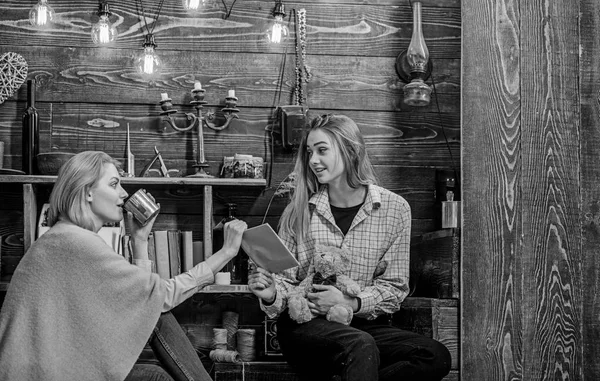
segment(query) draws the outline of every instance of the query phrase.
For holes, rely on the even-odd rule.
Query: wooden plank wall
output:
[[[581,297],[582,309],[583,363],[585,380],[596,380],[600,374],[600,364],[597,360],[600,356],[600,298],[600,258],[597,251],[600,246],[600,168],[598,164],[600,157],[600,89],[600,47],[597,36],[600,31],[600,4],[594,0],[581,0],[580,5],[580,36],[581,54],[580,71],[581,131],[581,197],[582,247],[582,270],[583,288]]]
[[[479,2],[463,2],[463,76],[462,115],[464,220],[462,306],[462,377],[466,380],[505,380],[598,379],[598,276],[600,267],[597,259],[598,229],[597,165],[598,117],[597,63],[598,5],[593,1],[570,0],[566,1],[525,0],[520,2],[483,0]]]
[[[179,0],[166,0],[155,26],[153,20],[158,1],[144,1],[148,25],[154,29],[158,53],[164,62],[164,74],[149,84],[136,75],[132,60],[142,47],[144,30],[139,1],[120,0],[108,1],[120,34],[116,44],[108,48],[94,48],[89,36],[90,26],[96,20],[97,0],[50,0],[59,21],[47,31],[35,30],[27,20],[32,1],[5,0],[0,3],[0,54],[10,51],[20,53],[29,63],[29,77],[37,80],[37,104],[41,121],[41,150],[77,152],[88,149],[103,150],[120,159],[125,159],[126,124],[130,123],[132,146],[138,170],[153,157],[153,145],[160,150],[168,168],[190,173],[196,150],[194,134],[177,132],[160,121],[160,93],[167,92],[179,111],[178,123],[183,127],[183,112],[194,112],[189,103],[194,80],[200,80],[206,90],[207,110],[220,111],[228,90],[234,88],[238,99],[239,119],[224,131],[204,130],[206,154],[212,174],[218,173],[223,157],[243,153],[264,157],[267,164],[273,162],[269,188],[258,195],[223,191],[217,191],[215,213],[225,214],[224,202],[237,202],[239,213],[255,225],[261,221],[274,188],[292,169],[293,153],[284,151],[278,144],[271,153],[269,130],[273,124],[275,106],[291,104],[295,79],[293,45],[286,52],[267,50],[260,40],[274,5],[273,1],[237,1],[227,19],[220,1],[215,9],[196,15],[186,13]],[[344,113],[355,119],[364,133],[382,184],[406,197],[413,209],[413,235],[434,230],[433,196],[435,168],[449,169],[453,160],[458,165],[460,146],[459,110],[461,21],[459,0],[427,0],[423,2],[424,31],[434,66],[433,78],[438,92],[429,107],[409,108],[402,101],[403,82],[396,75],[394,63],[397,55],[408,46],[412,31],[412,16],[409,0],[284,1],[289,16],[293,10],[306,9],[308,64],[313,75],[306,88],[311,115],[333,112]],[[0,140],[7,142],[5,168],[21,169],[21,114],[26,105],[26,86],[22,86],[16,95],[0,106]],[[275,223],[286,202],[286,198],[275,198],[267,221]],[[278,96],[279,78],[283,70],[282,93]]]

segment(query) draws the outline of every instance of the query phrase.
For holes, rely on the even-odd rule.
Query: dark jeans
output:
[[[286,311],[279,318],[277,324],[277,335],[282,352],[287,362],[308,380],[330,380],[335,374],[345,381],[399,381],[439,381],[449,373],[451,360],[450,353],[443,344],[422,335],[400,329],[391,325],[387,316],[383,316],[373,321],[362,319],[355,317],[350,326],[327,321],[323,318],[317,318],[303,324],[298,324],[291,319]],[[326,374],[315,370],[328,370]]]
[[[149,343],[156,357],[160,362],[164,370],[156,365],[146,364],[135,364],[132,370],[125,381],[144,381],[148,380],[157,381],[213,381],[209,375],[188,338],[178,322],[170,312],[166,312],[161,315],[149,340]]]

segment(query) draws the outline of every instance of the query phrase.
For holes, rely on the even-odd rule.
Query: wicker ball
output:
[[[59,170],[62,165],[75,155],[74,153],[60,152],[49,152],[45,153],[41,153],[36,156],[37,166],[39,174],[46,175],[57,175]]]

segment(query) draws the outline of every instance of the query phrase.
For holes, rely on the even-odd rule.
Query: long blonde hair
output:
[[[376,184],[377,181],[374,170],[367,153],[363,136],[355,122],[350,118],[344,115],[327,114],[317,117],[312,120],[309,128],[303,137],[296,155],[295,168],[295,186],[291,194],[291,198],[283,213],[279,222],[279,231],[290,235],[298,241],[308,239],[310,226],[310,212],[308,202],[311,196],[318,192],[321,186],[316,176],[311,169],[309,162],[310,157],[307,148],[307,139],[310,132],[320,129],[329,136],[333,144],[338,148],[345,166],[347,181],[350,187],[356,188],[362,185]]]
[[[48,215],[48,225],[52,226],[60,219],[65,219],[85,229],[93,231],[94,227],[93,221],[91,215],[91,210],[86,198],[88,192],[96,183],[101,176],[104,169],[104,164],[113,164],[120,169],[120,162],[103,152],[97,151],[84,151],[76,155],[67,161],[59,170],[56,182],[50,195]]]

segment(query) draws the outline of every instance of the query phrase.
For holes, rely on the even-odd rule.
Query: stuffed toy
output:
[[[320,284],[333,285],[344,293],[350,296],[357,297],[360,291],[360,287],[357,282],[350,278],[347,274],[350,268],[351,260],[349,251],[331,246],[325,246],[317,245],[313,259],[308,272],[309,274],[299,285],[294,293],[289,296],[288,301],[288,305],[290,317],[295,321],[299,323],[304,323],[309,321],[316,317],[309,309],[307,295],[309,292],[313,292],[313,284]],[[353,315],[352,308],[342,304],[338,304],[331,307],[326,316],[327,320],[341,323],[347,325],[351,322]]]

